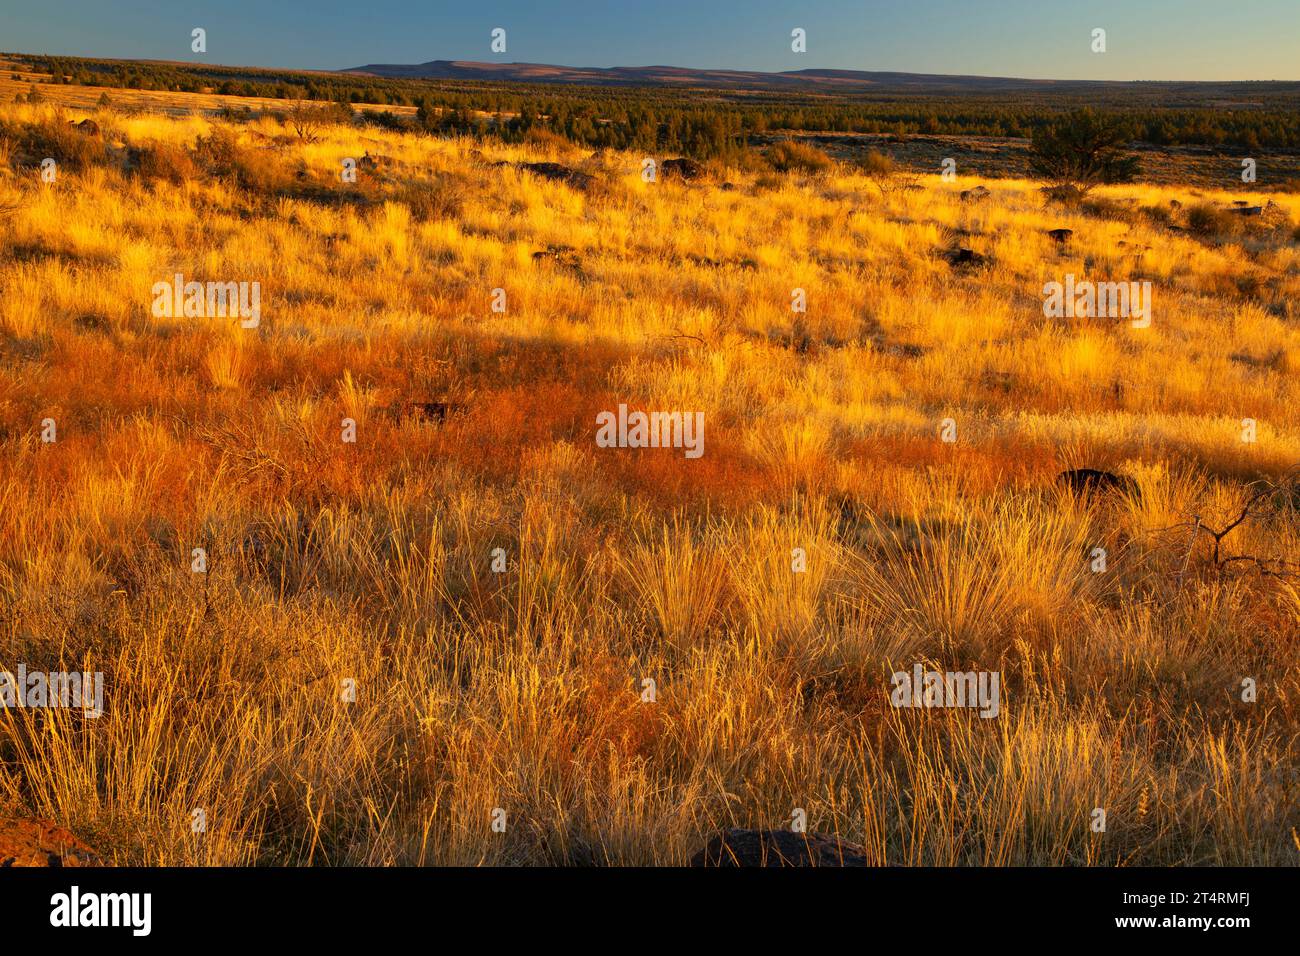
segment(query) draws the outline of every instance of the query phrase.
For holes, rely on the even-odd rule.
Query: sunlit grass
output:
[[[269,117],[231,128],[250,157],[287,168],[291,185],[258,191],[201,174],[184,183],[142,180],[115,161],[44,184],[12,155],[0,183],[0,337],[0,665],[105,671],[106,714],[0,711],[0,811],[49,815],[81,832],[115,862],[137,864],[683,863],[718,825],[784,826],[799,806],[811,826],[862,843],[878,864],[1295,864],[1298,593],[1293,579],[1213,571],[1192,523],[1228,521],[1254,478],[1279,477],[1300,460],[1297,245],[1281,233],[1214,242],[1167,230],[1140,208],[1241,196],[1134,185],[1097,191],[1130,212],[1101,216],[1049,206],[1032,182],[999,180],[979,205],[957,198],[974,178],[885,196],[851,170],[764,187],[752,172],[719,170],[737,188],[642,182],[639,157],[332,127],[306,145]],[[1068,272],[1102,281],[1150,279],[1156,290],[1152,326],[1045,319],[1040,289]],[[1003,674],[1001,715],[891,709],[889,674],[916,664]],[[618,406],[705,412],[706,454],[596,447],[594,414]],[[151,285],[179,271],[194,279],[261,282],[262,323],[150,315]],[[110,149],[162,142],[186,148],[222,124],[213,117],[103,114]],[[1298,559],[1300,523],[1294,505],[1227,538],[1231,552]],[[1085,501],[1052,489],[1056,471],[1098,466],[1134,477],[1141,496]],[[586,193],[501,164],[549,158],[591,170],[598,183]],[[457,214],[420,216],[402,191],[447,180],[464,196]],[[938,255],[956,243],[991,256],[986,268],[962,274]],[[368,152],[397,162],[345,185],[340,163]],[[63,121],[52,106],[4,105],[4,122]],[[441,423],[401,412],[412,401],[456,405]],[[1043,234],[1061,226],[1076,232],[1064,251]],[[1255,704],[1240,699],[1245,677],[1260,688]],[[1298,199],[1274,196],[1294,222]],[[189,570],[200,546],[209,571]]]

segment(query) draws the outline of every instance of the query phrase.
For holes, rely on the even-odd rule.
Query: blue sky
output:
[[[530,0],[523,2],[412,0],[219,0],[0,0],[0,50],[109,57],[197,60],[234,65],[336,69],[372,62],[411,63],[437,59],[543,62],[574,66],[665,65],[780,71],[807,67],[1080,79],[1300,79],[1300,0],[805,0],[793,3],[770,0]],[[206,57],[190,52],[190,30],[199,25],[209,33]],[[790,31],[797,26],[807,30],[808,53],[791,53]],[[496,26],[507,30],[507,53],[490,52],[490,31]],[[1107,31],[1107,53],[1090,51],[1091,31],[1099,26]]]

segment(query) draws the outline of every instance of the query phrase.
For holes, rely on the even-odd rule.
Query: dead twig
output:
[[[669,334],[662,334],[657,337],[671,340],[682,339],[688,339],[696,342],[703,346],[707,346],[707,342],[702,338],[698,336],[682,332],[678,329],[674,329],[673,333]]]
[[[1285,576],[1296,573],[1285,569],[1292,567],[1300,569],[1300,565],[1278,558],[1247,555],[1224,556],[1222,552],[1224,539],[1233,531],[1250,520],[1259,520],[1276,515],[1282,508],[1284,499],[1300,500],[1300,468],[1292,470],[1282,482],[1263,481],[1256,484],[1257,490],[1247,500],[1235,517],[1228,524],[1217,530],[1203,523],[1200,517],[1196,517],[1196,530],[1207,534],[1214,540],[1211,560],[1217,572],[1222,573],[1230,563],[1252,562],[1258,571],[1275,576]]]

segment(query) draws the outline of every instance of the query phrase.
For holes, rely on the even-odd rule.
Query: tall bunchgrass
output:
[[[106,115],[107,141],[45,185],[27,156],[32,130],[67,139],[48,105],[0,108],[10,146],[0,162],[0,504],[0,666],[104,671],[107,710],[95,720],[68,711],[0,711],[0,812],[54,817],[121,864],[677,864],[716,826],[784,826],[799,807],[813,828],[860,842],[878,864],[1295,864],[1294,753],[1300,596],[1293,578],[1213,567],[1197,520],[1221,528],[1260,476],[1279,477],[1299,459],[1300,333],[1286,318],[1300,257],[1285,233],[1174,233],[1156,217],[1045,206],[1033,183],[1001,180],[976,210],[937,176],[901,192],[814,159],[771,181],[733,169],[735,187],[645,184],[638,156],[587,157],[546,137],[505,145],[326,124],[306,143],[274,117]],[[1158,297],[1152,328],[1045,321],[1038,289],[1083,266],[1100,278],[1151,277]],[[1001,714],[892,709],[889,676],[915,664],[1001,672]],[[197,279],[262,282],[260,328],[150,315],[149,288],[180,270]],[[706,454],[595,447],[594,414],[618,405],[705,412]],[[1300,519],[1287,507],[1226,537],[1225,554],[1296,559]],[[1065,467],[1106,467],[1134,478],[1140,495],[1074,496],[1052,487]],[[601,177],[588,192],[536,178],[510,165],[544,158],[584,166]],[[977,276],[955,273],[937,255],[957,233],[993,259]],[[1098,189],[1100,197],[1164,208],[1180,191],[1139,185]],[[339,159],[371,153],[392,161],[350,185],[339,180]],[[455,406],[438,422],[401,412],[412,401]],[[1076,230],[1066,259],[1042,235],[1061,225]],[[946,417],[957,421],[957,443],[937,437]]]

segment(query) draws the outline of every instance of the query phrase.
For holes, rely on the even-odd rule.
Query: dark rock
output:
[[[733,191],[737,188],[734,183],[729,182],[723,182],[720,187],[721,191]]]
[[[705,171],[701,164],[688,158],[676,158],[663,161],[661,168],[665,179],[678,178],[689,181],[701,178]]]
[[[1066,228],[1059,228],[1048,231],[1047,235],[1061,245],[1065,245],[1073,235],[1073,230]]]
[[[1095,492],[1108,492],[1113,491],[1131,496],[1139,494],[1139,487],[1136,481],[1130,477],[1090,468],[1065,470],[1057,476],[1056,482],[1076,493],[1086,495]]]
[[[1226,211],[1243,216],[1258,216],[1263,215],[1264,207],[1260,206],[1236,206]]]
[[[542,178],[563,183],[577,189],[586,189],[593,181],[593,177],[588,174],[564,165],[552,162],[542,162],[538,163],[520,163],[517,167]]]
[[[46,819],[0,818],[0,867],[97,867],[105,865],[100,857],[89,847],[69,831]]]
[[[961,192],[959,197],[962,202],[968,202],[986,199],[992,193],[987,188],[981,185]]]
[[[861,846],[834,838],[810,833],[798,833],[782,830],[730,829],[714,836],[691,860],[691,867],[825,867],[867,867],[869,863]]]
[[[969,249],[960,247],[943,252],[943,256],[950,265],[954,267],[980,266],[988,262],[988,257]]]

